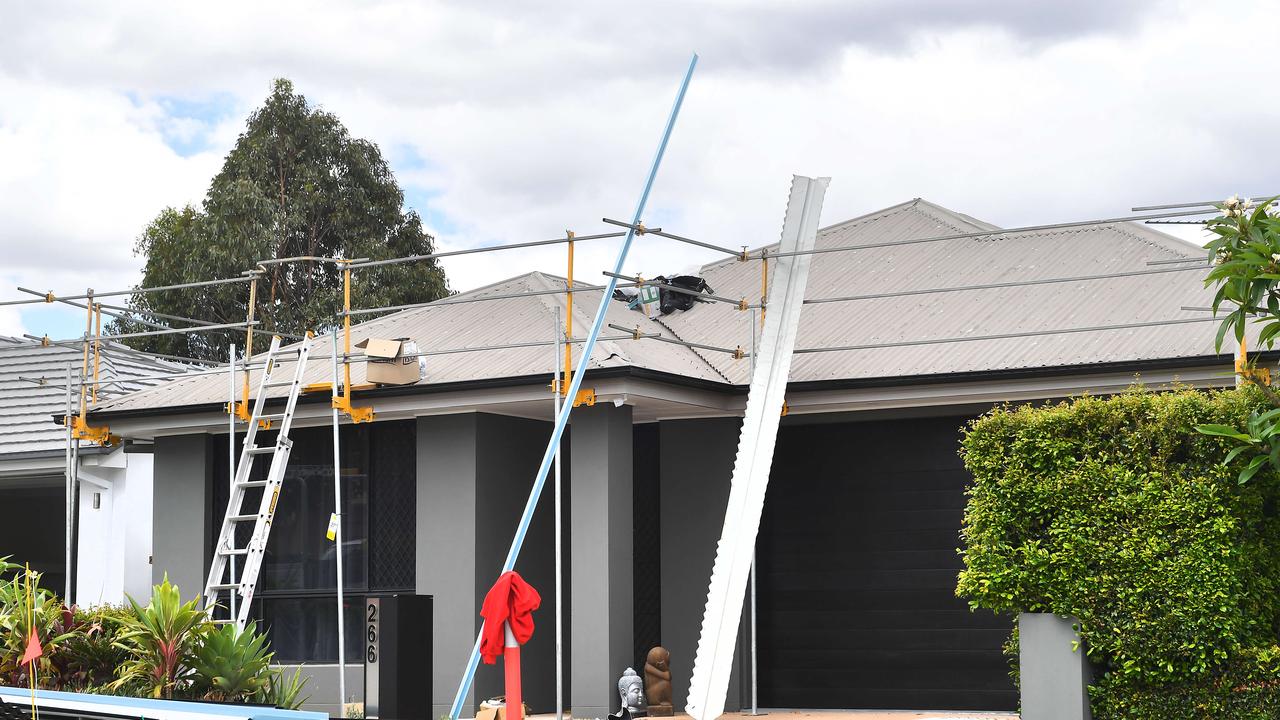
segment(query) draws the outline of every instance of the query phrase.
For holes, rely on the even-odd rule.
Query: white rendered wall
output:
[[[80,469],[79,532],[77,546],[77,566],[76,605],[124,604],[126,592],[143,603],[150,593],[152,457],[147,454],[126,454],[118,450],[108,455],[84,457]],[[98,500],[98,508],[94,508],[95,494]]]

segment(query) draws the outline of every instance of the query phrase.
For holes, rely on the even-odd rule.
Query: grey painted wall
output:
[[[613,711],[618,701],[616,682],[625,666],[633,666],[632,531],[632,414],[630,406],[600,405],[575,409],[573,423],[573,444],[571,449],[573,534],[571,554],[574,573],[570,584],[572,603],[570,646],[572,650],[570,705],[574,718],[603,717]]]
[[[662,643],[671,653],[673,705],[681,713],[687,700],[688,685],[704,612],[709,579],[723,525],[741,420],[734,418],[666,421],[660,423],[662,538],[661,549]],[[743,622],[726,700],[726,711],[739,711],[750,689],[743,687],[749,638]]]
[[[301,669],[303,677],[310,678],[303,692],[303,696],[309,698],[300,709],[308,711],[323,712],[332,718],[343,718],[338,702],[338,666],[334,664],[309,664],[305,665],[284,665],[274,666],[282,669],[290,678],[296,670]],[[346,689],[348,696],[356,698],[357,703],[363,695],[364,667],[358,664],[347,664],[346,669]]]
[[[210,437],[206,433],[156,438],[154,451],[153,500],[152,582],[160,583],[166,572],[171,582],[179,586],[185,600],[203,593],[207,559],[205,555],[211,464],[209,460]]]
[[[1090,680],[1090,669],[1083,648],[1072,649],[1079,639],[1073,628],[1074,619],[1043,613],[1023,613],[1018,616],[1020,661],[1021,720],[1091,720],[1087,689]]]
[[[478,612],[485,594],[497,578],[551,431],[549,423],[493,415],[467,414],[419,418],[417,442],[417,593],[434,595],[433,717],[448,712],[481,623]],[[516,570],[542,594],[542,608],[535,613],[535,635],[521,651],[526,702],[538,713],[554,709],[554,576],[552,488],[550,478],[534,516]],[[465,714],[473,713],[478,700],[503,693],[502,661],[493,666],[480,665],[472,691],[465,704]],[[569,510],[566,499],[564,518],[567,537]]]
[[[479,606],[474,587],[476,517],[477,415],[468,414],[423,418],[418,419],[417,452],[417,500],[416,592],[433,596],[433,718],[449,711],[461,672],[465,666],[477,632],[475,614]],[[471,697],[466,704],[469,713],[475,709]]]

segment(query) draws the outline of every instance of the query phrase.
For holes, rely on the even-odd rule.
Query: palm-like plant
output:
[[[51,660],[61,644],[74,634],[69,627],[71,611],[63,606],[56,596],[39,586],[41,573],[24,569],[0,559],[0,678],[12,685],[27,685],[30,667],[19,663],[33,628],[39,636],[45,654],[35,663],[41,686],[57,686],[56,673],[50,672]]]
[[[265,636],[258,633],[253,623],[240,632],[233,624],[227,624],[202,636],[195,649],[191,661],[193,694],[212,700],[239,700],[258,694],[268,685],[271,674],[269,666],[273,654],[269,650]]]
[[[118,641],[120,647],[130,653],[130,660],[123,665],[113,687],[120,688],[135,682],[141,682],[147,685],[152,696],[170,698],[179,684],[188,680],[190,665],[201,632],[209,622],[207,614],[198,607],[198,599],[182,604],[179,588],[170,583],[166,575],[162,584],[154,586],[152,598],[146,607],[140,606],[132,597],[128,597],[133,613],[119,619],[124,629]]]

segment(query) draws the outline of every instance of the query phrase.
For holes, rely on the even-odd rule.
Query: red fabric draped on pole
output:
[[[509,571],[500,576],[485,598],[480,613],[484,621],[481,645],[481,653],[484,664],[495,664],[498,656],[504,654],[504,623],[509,623],[518,644],[525,644],[533,635],[534,625],[531,613],[540,606],[540,594],[515,571]]]

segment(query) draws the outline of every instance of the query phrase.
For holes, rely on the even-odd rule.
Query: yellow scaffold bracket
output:
[[[741,359],[745,357],[745,353],[741,346],[737,346],[734,351],[732,357],[735,359]]]
[[[634,227],[634,231],[636,235],[642,235],[646,234],[647,230],[643,222],[638,222]]]
[[[573,404],[574,408],[584,405],[591,407],[595,405],[597,399],[594,389],[580,389],[576,395]]]
[[[788,404],[784,401],[781,411],[780,416],[783,417],[787,416],[789,413],[789,408]]]
[[[49,347],[51,344],[51,340],[47,334],[41,338],[41,347]]]
[[[373,422],[375,415],[373,407],[357,407],[352,405],[350,397],[344,395],[336,397],[331,400],[332,407],[349,416],[353,423]]]
[[[1248,380],[1258,384],[1270,386],[1271,382],[1271,378],[1270,369],[1263,367],[1257,367],[1251,364],[1248,358],[1247,345],[1247,341],[1242,339],[1240,345],[1240,351],[1235,362],[1235,372]]]
[[[56,301],[57,299],[52,291],[48,291],[44,297],[44,301],[50,304]]]
[[[737,306],[737,310],[744,311],[749,309],[749,304],[747,299],[744,296],[739,302]]]
[[[749,254],[747,246],[742,246],[742,250],[738,258],[739,261],[744,262],[750,260]],[[761,260],[765,256],[763,255],[764,251],[762,250]]]
[[[632,334],[634,339],[639,340],[642,334],[640,327],[637,325],[634,329]]]
[[[108,447],[119,444],[121,437],[110,434],[108,426],[92,427],[80,416],[73,416],[71,420],[72,424],[72,435],[74,439],[92,442],[104,447]]]

